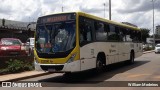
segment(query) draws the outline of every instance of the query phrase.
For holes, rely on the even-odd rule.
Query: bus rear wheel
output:
[[[103,64],[102,59],[101,57],[98,57],[96,61],[96,72],[98,73],[102,72],[103,68]]]
[[[133,64],[134,63],[135,55],[134,57],[134,52],[131,52],[130,57],[129,64]]]

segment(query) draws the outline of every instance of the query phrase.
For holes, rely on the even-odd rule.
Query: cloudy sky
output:
[[[108,1],[110,0],[0,0],[0,16],[1,20],[3,18],[11,20],[22,21],[36,21],[37,17],[44,15],[49,15],[47,14],[62,12],[61,6],[62,7],[63,5],[64,9],[64,12],[77,11],[82,11],[88,13],[104,18],[104,17],[108,19],[109,18],[108,11]],[[147,28],[152,30],[152,23],[153,19],[152,8],[152,0],[112,0],[112,20],[120,22],[129,22],[134,24],[141,28]],[[160,0],[155,0],[155,26],[158,25],[160,25]],[[105,8],[105,17],[104,14],[104,3],[106,3]]]

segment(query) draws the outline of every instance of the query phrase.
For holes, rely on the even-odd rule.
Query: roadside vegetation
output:
[[[7,67],[5,68],[1,68],[0,71],[0,75],[9,74],[13,73],[17,73],[21,72],[34,70],[34,67],[33,62],[28,62],[27,60],[19,59],[10,59],[10,60],[5,62],[6,65],[7,63]]]
[[[144,50],[142,51],[147,51],[154,50],[154,47],[147,47],[142,49]]]

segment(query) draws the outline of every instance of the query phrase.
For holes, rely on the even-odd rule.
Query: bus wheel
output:
[[[102,59],[99,55],[96,62],[96,70],[97,72],[101,72],[103,67],[103,64]]]
[[[130,57],[129,63],[132,64],[134,63],[135,55],[134,57],[134,52],[131,52]]]

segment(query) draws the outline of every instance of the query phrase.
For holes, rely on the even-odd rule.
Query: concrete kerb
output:
[[[45,72],[43,73],[37,74],[28,76],[20,77],[15,78],[13,79],[1,81],[0,82],[10,82],[17,81],[25,79],[37,77],[47,75],[52,74],[54,73]],[[143,52],[143,54],[151,53],[155,51],[153,50],[149,51]]]
[[[26,79],[37,77],[47,75],[52,74],[54,73],[45,72],[43,73],[37,74],[28,76],[18,77],[17,75],[17,78],[6,80],[4,80],[0,81],[0,85],[2,82],[12,82],[21,80]],[[5,76],[4,75],[4,77],[5,77]]]

